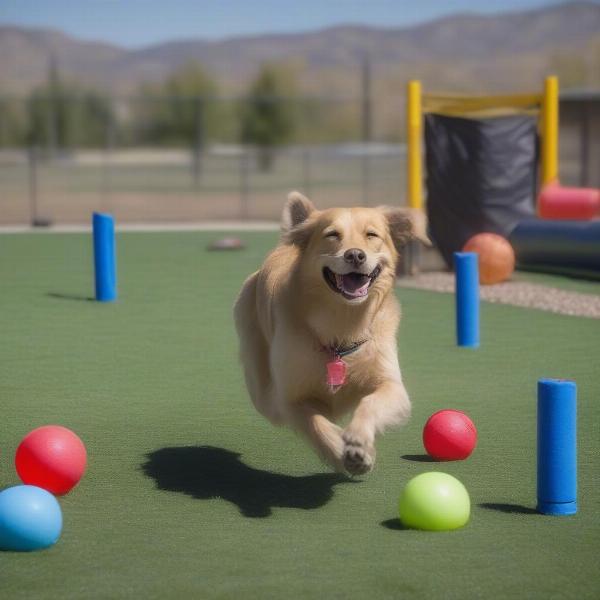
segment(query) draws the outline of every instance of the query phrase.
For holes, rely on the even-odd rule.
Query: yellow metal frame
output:
[[[542,108],[541,131],[542,142],[541,145],[541,173],[542,185],[546,185],[553,182],[558,181],[558,140],[559,118],[559,86],[557,77],[552,76],[545,79],[545,88],[544,99]]]
[[[408,83],[407,98],[407,170],[408,202],[410,207],[414,209],[422,209],[422,153],[421,149],[422,137],[422,116],[421,83],[413,80]]]
[[[542,186],[558,180],[559,85],[557,76],[546,77],[543,94],[528,94],[485,96],[466,96],[447,94],[422,94],[421,83],[417,80],[410,80],[407,87],[407,181],[408,203],[411,208],[421,209],[423,205],[422,175],[422,113],[433,112],[450,116],[461,116],[474,118],[512,114],[520,114],[527,112],[540,115],[539,124],[541,139],[541,154],[540,161]]]
[[[494,96],[468,96],[428,94],[423,96],[423,111],[427,113],[432,112],[452,116],[477,116],[477,113],[491,111],[505,111],[509,112],[538,109],[543,99],[541,94],[500,95]]]

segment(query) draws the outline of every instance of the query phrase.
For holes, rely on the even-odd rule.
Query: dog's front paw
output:
[[[344,431],[343,438],[344,444],[343,459],[344,467],[349,474],[354,475],[361,475],[369,472],[373,469],[375,461],[375,449],[373,445],[367,444],[357,436]]]

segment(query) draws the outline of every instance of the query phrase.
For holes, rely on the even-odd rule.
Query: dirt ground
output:
[[[40,197],[34,212],[29,198],[24,194],[12,194],[2,198],[0,214],[0,225],[22,225],[30,223],[34,214],[39,218],[58,224],[83,224],[88,222],[93,211],[108,212],[114,215],[118,222],[125,223],[192,222],[196,221],[242,219],[253,220],[279,220],[282,208],[290,188],[285,190],[252,193],[245,197],[236,192],[224,193],[170,193],[166,194],[130,193],[98,193],[82,192],[75,195],[57,192],[47,193]],[[316,191],[310,195],[318,207],[362,205],[362,194],[350,188]],[[390,204],[390,198],[382,194],[371,194],[370,205]]]

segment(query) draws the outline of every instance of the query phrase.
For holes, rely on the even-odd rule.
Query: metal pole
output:
[[[361,169],[362,177],[361,175],[362,185],[362,201],[363,205],[368,206],[369,204],[370,178],[370,158],[368,154],[368,147],[364,145],[363,151],[361,154]]]
[[[111,191],[111,157],[115,142],[115,125],[112,113],[112,102],[106,119],[105,128],[105,147],[102,176],[102,198],[103,212],[108,210],[109,199]]]
[[[240,218],[245,221],[248,217],[249,189],[249,151],[247,146],[243,146],[239,161],[240,171]]]
[[[28,152],[29,191],[30,223],[34,227],[38,221],[38,209],[37,186],[37,154],[35,146],[30,146]]]
[[[370,142],[372,138],[372,117],[371,94],[371,82],[372,84],[370,58],[368,54],[363,57],[361,76],[362,120],[362,141],[366,143]]]
[[[590,119],[591,107],[590,103],[584,100],[580,120],[580,185],[583,187],[591,186],[590,175],[590,161],[589,159],[591,118]]]
[[[196,103],[196,118],[195,141],[193,153],[193,179],[194,187],[199,187],[202,171],[202,155],[204,143],[204,101],[202,97],[198,97]]]
[[[310,197],[311,193],[311,164],[310,149],[305,146],[302,150],[301,156],[302,162],[302,187],[303,191],[306,195]]]
[[[9,145],[8,134],[7,129],[5,123],[4,114],[8,112],[5,107],[5,101],[7,105],[9,103],[3,99],[0,99],[0,147]]]
[[[542,161],[542,185],[546,185],[558,180],[558,135],[559,113],[559,94],[558,77],[552,76],[545,79],[545,89],[543,102],[542,141],[541,155]]]
[[[406,125],[407,131],[407,167],[408,201],[411,208],[422,209],[422,175],[421,152],[422,120],[421,97],[421,85],[420,81],[413,80],[408,83],[407,94],[407,121]]]
[[[369,205],[370,179],[370,158],[368,154],[368,150],[372,137],[372,119],[371,96],[371,68],[369,55],[367,53],[363,59],[361,75],[361,88],[362,108],[361,129],[363,150],[361,156],[362,204]]]
[[[422,110],[421,83],[417,79],[408,82],[407,90],[406,113],[406,127],[407,149],[406,158],[408,203],[411,208],[421,210],[423,205],[422,172]],[[417,274],[420,270],[421,256],[419,241],[409,242],[406,249],[405,272],[411,275]]]
[[[55,56],[51,56],[49,64],[48,81],[48,92],[46,97],[47,141],[47,150],[50,157],[54,157],[58,144],[59,127],[58,126],[58,93],[60,85],[57,61]]]

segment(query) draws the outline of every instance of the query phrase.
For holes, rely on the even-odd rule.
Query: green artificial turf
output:
[[[36,426],[54,422],[74,429],[88,446],[89,466],[81,485],[60,500],[64,517],[64,534],[52,549],[31,553],[0,552],[0,598],[7,598],[380,598],[572,598],[577,600],[598,598],[600,541],[600,383],[599,378],[600,322],[493,304],[482,304],[482,347],[477,351],[455,348],[452,295],[400,289],[404,313],[399,342],[402,369],[415,407],[410,425],[379,440],[377,469],[367,478],[350,482],[328,472],[302,441],[288,430],[270,427],[250,406],[243,384],[231,315],[233,300],[245,276],[256,268],[275,239],[275,234],[243,233],[249,248],[241,252],[207,253],[204,248],[216,233],[131,233],[118,235],[119,301],[104,305],[88,300],[92,293],[91,251],[89,235],[0,235],[0,488],[19,483],[12,462],[19,439]],[[551,517],[535,514],[535,384],[540,377],[575,378],[579,393],[579,513],[573,517]],[[467,527],[453,532],[433,533],[401,529],[396,515],[399,492],[410,477],[428,470],[442,470],[460,478],[471,494],[472,514]],[[433,411],[449,407],[468,411],[479,429],[479,446],[467,461],[441,464],[424,461],[420,429]]]

